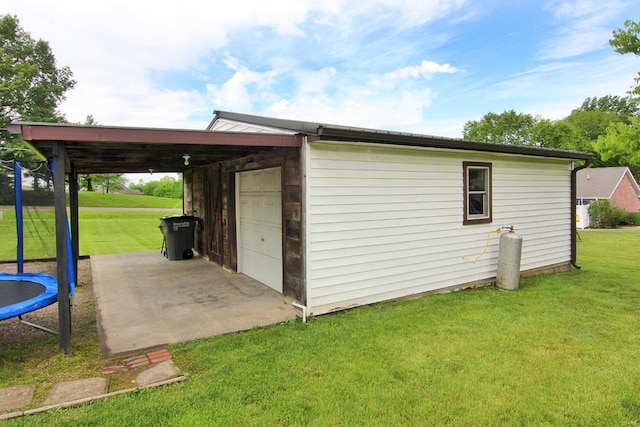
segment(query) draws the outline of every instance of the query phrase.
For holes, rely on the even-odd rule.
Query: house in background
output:
[[[636,212],[640,211],[640,187],[628,167],[606,167],[604,168],[589,168],[580,170],[577,174],[577,200],[579,205],[587,205],[592,202],[598,200],[609,200],[613,206],[617,206],[628,212]]]

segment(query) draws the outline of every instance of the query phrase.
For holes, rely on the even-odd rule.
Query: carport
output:
[[[221,161],[250,155],[254,153],[301,147],[304,136],[262,133],[249,133],[126,127],[90,126],[63,124],[17,122],[7,127],[11,133],[19,135],[45,157],[53,158],[56,223],[56,255],[57,263],[60,348],[67,352],[70,347],[71,315],[68,291],[66,234],[67,228],[65,221],[66,205],[65,180],[69,185],[70,222],[73,258],[76,265],[79,255],[78,198],[78,178],[79,174],[115,173],[182,172],[186,167],[203,166]],[[196,278],[190,275],[190,268],[198,269],[202,275],[197,277],[213,285],[217,277],[231,287],[255,285],[241,276],[223,272],[221,268],[200,259],[189,262],[169,263],[158,252],[157,259],[160,264],[137,263],[136,280],[141,276],[153,277],[154,269],[167,266],[180,272],[155,276],[156,292],[165,289],[170,294],[154,314],[166,319],[155,327],[169,329],[171,322],[167,315],[173,298],[177,305],[181,285]],[[100,298],[117,295],[132,287],[132,276],[127,274],[132,256],[104,259],[111,267],[107,269],[94,264],[100,276],[98,280],[109,284]],[[206,313],[215,309],[210,305],[198,303],[198,298],[194,294],[195,303],[186,311],[193,311],[200,304],[203,316],[199,317],[200,322],[213,321]],[[176,333],[176,340],[155,343],[145,342],[142,348],[193,338],[182,333]],[[103,332],[110,327],[105,323],[119,317],[105,315],[102,320]],[[182,327],[195,320],[185,320],[178,317],[174,326]],[[142,306],[149,305],[154,294],[144,294]],[[145,310],[138,310],[139,320],[149,313]],[[280,294],[275,304],[283,305],[283,298]],[[237,299],[226,299],[232,304],[241,305]],[[243,314],[255,311],[249,307],[244,307]],[[284,317],[271,323],[286,319],[290,314],[289,310]],[[130,319],[128,325],[135,326],[137,321]],[[232,325],[229,314],[224,322]],[[230,281],[225,274],[236,276]],[[98,310],[104,309],[98,300]],[[219,333],[232,331],[222,328]],[[202,263],[211,269],[201,268]],[[235,330],[248,329],[240,326]],[[114,284],[122,287],[119,291]],[[149,284],[138,284],[143,287]]]

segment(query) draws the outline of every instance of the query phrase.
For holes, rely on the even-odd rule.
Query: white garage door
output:
[[[261,170],[238,173],[237,189],[238,193],[237,231],[238,235],[238,271],[263,283],[277,291],[282,293],[282,217],[281,194],[281,168],[272,168]]]

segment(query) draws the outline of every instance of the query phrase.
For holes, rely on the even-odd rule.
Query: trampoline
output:
[[[28,273],[23,271],[23,226],[21,188],[21,168],[20,163],[16,161],[14,165],[16,221],[18,237],[17,256],[18,274],[0,273],[0,321],[16,317],[23,323],[46,332],[57,334],[54,330],[23,320],[21,315],[52,305],[58,301],[58,281],[55,277],[42,273]],[[68,269],[69,296],[73,295],[74,291],[73,269],[72,264],[68,264]],[[67,253],[70,263],[71,259],[71,245],[69,232],[67,227]]]
[[[35,273],[26,273],[18,274],[0,273],[0,320],[4,320],[34,311],[52,304],[56,302],[58,293],[57,282],[56,278],[45,274]]]

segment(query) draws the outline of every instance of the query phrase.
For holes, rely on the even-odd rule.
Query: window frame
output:
[[[477,162],[463,161],[463,225],[482,224],[492,223],[492,193],[492,163],[484,162]],[[479,192],[471,192],[469,189],[469,171],[472,169],[479,169],[485,171],[486,184],[486,188]],[[486,214],[479,215],[469,213],[469,196],[473,194],[486,194]]]

